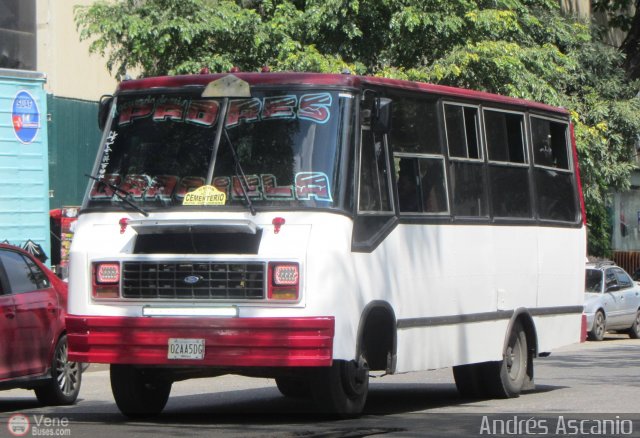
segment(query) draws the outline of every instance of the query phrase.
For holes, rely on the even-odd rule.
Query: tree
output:
[[[627,188],[631,170],[632,146],[640,129],[640,103],[636,95],[638,85],[624,77],[625,58],[616,50],[601,43],[589,24],[563,15],[556,0],[261,0],[123,0],[115,3],[100,2],[76,9],[76,20],[83,39],[92,39],[91,50],[107,56],[109,69],[120,75],[130,69],[139,69],[145,75],[193,73],[205,66],[214,71],[226,71],[234,65],[245,71],[257,70],[265,63],[275,70],[338,72],[345,67],[356,73],[425,81],[471,88],[540,101],[570,108],[577,138],[590,230],[590,251],[595,255],[604,255],[609,247],[608,220],[604,206],[607,192]]]

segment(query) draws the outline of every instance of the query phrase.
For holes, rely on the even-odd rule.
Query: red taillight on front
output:
[[[296,301],[299,297],[299,265],[296,263],[291,263],[271,262],[268,266],[268,298],[275,300],[291,300]]]
[[[93,287],[92,294],[94,298],[119,298],[120,273],[120,264],[115,262],[100,262],[93,265]]]

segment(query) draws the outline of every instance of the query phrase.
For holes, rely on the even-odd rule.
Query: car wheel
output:
[[[640,310],[638,310],[636,314],[635,320],[628,332],[630,338],[635,339],[639,339],[640,337]]]
[[[603,341],[606,330],[606,319],[604,314],[601,310],[597,311],[595,316],[594,321],[593,329],[588,334],[589,339],[595,341]]]
[[[369,366],[362,356],[359,361],[346,361],[334,360],[332,367],[323,367],[317,369],[311,383],[312,394],[318,407],[325,413],[344,418],[348,418],[360,415],[367,400],[369,380]]]
[[[73,404],[77,399],[80,389],[82,377],[82,368],[80,363],[68,361],[68,348],[66,335],[63,335],[57,342],[52,361],[51,368],[51,378],[47,383],[42,386],[35,388],[36,397],[42,403],[46,405],[66,405]]]
[[[152,373],[142,370],[130,365],[120,365],[112,364],[110,368],[110,376],[112,392],[117,406],[123,415],[132,418],[140,418],[152,416],[159,414],[164,408],[168,400],[172,385],[171,381],[164,380],[156,378]]]

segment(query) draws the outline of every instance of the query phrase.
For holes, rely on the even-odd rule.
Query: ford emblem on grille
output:
[[[194,285],[198,283],[199,281],[203,279],[203,277],[201,276],[189,275],[191,276],[187,276],[183,279],[184,283],[191,284],[189,285]]]

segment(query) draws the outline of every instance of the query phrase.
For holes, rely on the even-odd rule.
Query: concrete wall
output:
[[[37,70],[47,73],[47,80],[44,90],[57,96],[87,100],[96,101],[104,94],[112,94],[118,82],[108,73],[105,59],[98,56],[89,54],[89,45],[87,41],[80,43],[79,38],[79,33],[76,28],[73,11],[75,5],[89,5],[95,0],[37,0],[36,6],[37,14]]]

